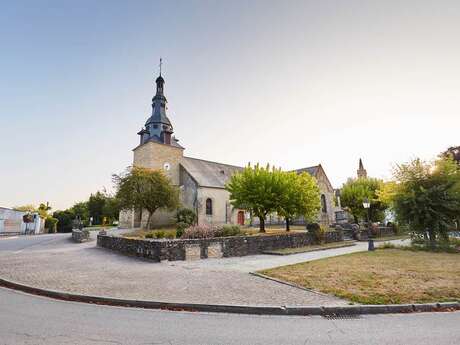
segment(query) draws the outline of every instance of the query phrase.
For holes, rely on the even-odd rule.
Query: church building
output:
[[[222,224],[226,223],[243,225],[249,223],[250,215],[243,210],[236,209],[230,204],[229,193],[225,188],[225,184],[234,173],[241,171],[243,167],[236,166],[184,156],[184,148],[175,137],[172,124],[166,113],[167,100],[164,94],[165,79],[160,75],[156,80],[156,93],[152,100],[152,112],[145,125],[138,133],[140,140],[139,145],[133,150],[134,154],[133,165],[153,169],[162,169],[175,185],[179,186],[182,206],[195,210],[199,224]],[[307,172],[316,178],[321,192],[321,208],[317,220],[326,225],[335,222],[334,209],[334,190],[321,164],[316,166],[295,170],[299,173]],[[147,214],[139,210],[125,210],[120,213],[120,226],[127,228],[146,226]],[[157,211],[152,217],[152,223],[156,226],[167,225],[174,222],[174,213],[163,211]]]

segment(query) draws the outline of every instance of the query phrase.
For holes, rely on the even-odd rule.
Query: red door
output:
[[[244,225],[244,211],[239,211],[238,214],[237,221],[238,225]]]

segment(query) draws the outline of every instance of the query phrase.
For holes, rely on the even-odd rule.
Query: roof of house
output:
[[[184,169],[194,178],[198,185],[204,187],[225,188],[225,185],[232,175],[237,172],[241,171],[245,168],[242,167],[219,163],[188,157],[183,157],[181,164]]]
[[[304,172],[308,172],[310,175],[315,176],[316,176],[317,173],[320,166],[318,164],[317,166],[313,166],[299,169],[293,170],[299,174]]]

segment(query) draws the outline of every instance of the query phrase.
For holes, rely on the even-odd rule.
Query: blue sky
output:
[[[356,173],[358,159],[362,157],[369,175],[390,178],[392,165],[419,156],[428,160],[449,146],[460,144],[460,83],[460,49],[458,45],[460,30],[460,3],[456,1],[98,1],[5,1],[0,3],[0,148],[0,205],[5,207],[48,201],[56,208],[65,208],[103,187],[111,188],[111,174],[123,171],[132,161],[132,150],[138,143],[137,133],[148,117],[160,55],[164,61],[165,92],[169,102],[169,115],[181,144],[186,147],[185,155],[239,165],[255,162],[271,163],[289,170],[322,163],[335,188]]]

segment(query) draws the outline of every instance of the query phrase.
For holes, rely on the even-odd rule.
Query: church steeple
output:
[[[167,100],[164,94],[164,87],[165,81],[161,74],[162,64],[162,59],[160,59],[160,73],[156,80],[156,93],[152,99],[152,113],[149,119],[146,121],[145,126],[138,134],[140,135],[140,144],[143,144],[149,141],[153,141],[169,145],[180,146],[177,142],[178,140],[172,137],[173,131],[173,127],[169,119],[166,114],[166,109]]]
[[[361,157],[359,160],[359,167],[357,171],[357,177],[360,178],[367,178],[367,172],[364,168]]]

